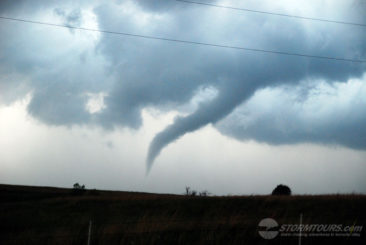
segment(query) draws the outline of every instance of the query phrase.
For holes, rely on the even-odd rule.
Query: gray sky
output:
[[[208,190],[215,194],[267,194],[279,183],[290,185],[294,193],[366,192],[366,63],[348,62],[273,54],[146,39],[33,24],[1,19],[0,25],[0,183],[37,185],[70,186],[77,181],[91,188],[180,193],[188,186],[198,190]],[[96,29],[216,44],[349,59],[366,60],[366,27],[275,16],[191,4],[174,1],[127,1],[73,1],[0,1],[0,16]],[[366,5],[361,1],[252,1],[226,1],[210,1],[220,5],[358,23],[366,23]]]

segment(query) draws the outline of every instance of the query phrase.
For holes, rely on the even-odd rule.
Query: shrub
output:
[[[72,190],[74,194],[75,194],[79,195],[84,193],[85,191],[85,185],[80,185],[79,183],[75,183],[73,186],[73,190]]]
[[[279,185],[272,191],[272,195],[287,195],[287,196],[291,195],[291,190],[288,186],[280,184],[281,185]]]
[[[204,191],[199,192],[199,196],[208,196],[211,194],[206,190],[202,190]]]

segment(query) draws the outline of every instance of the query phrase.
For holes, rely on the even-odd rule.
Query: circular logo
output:
[[[258,231],[260,236],[265,239],[271,239],[275,238],[278,234],[279,233],[278,228],[278,223],[273,219],[269,218],[265,218],[260,221],[258,225],[259,231]]]

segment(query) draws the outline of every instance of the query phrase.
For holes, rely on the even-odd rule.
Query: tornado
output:
[[[240,104],[252,94],[253,89],[244,88],[243,84],[235,84],[229,87],[218,88],[218,95],[210,101],[201,103],[196,111],[189,115],[184,117],[177,117],[172,124],[167,127],[155,136],[150,144],[146,161],[147,169],[147,174],[149,173],[156,158],[165,147],[187,133],[195,131],[208,124],[214,124],[229,114]]]

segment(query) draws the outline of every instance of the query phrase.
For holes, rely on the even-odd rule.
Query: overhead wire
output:
[[[179,39],[138,34],[123,32],[104,30],[75,26],[63,24],[59,24],[47,22],[37,21],[25,19],[0,16],[0,20],[7,20],[19,22],[35,24],[49,26],[54,27],[67,28],[77,30],[96,32],[108,34],[119,35],[131,37],[172,42],[187,44],[196,45],[207,46],[219,48],[233,49],[237,50],[257,52],[271,54],[283,55],[292,56],[312,58],[329,60],[338,61],[360,63],[366,63],[366,60],[345,58],[338,57],[324,56],[308,54],[300,53],[296,53],[284,51],[270,50],[256,48],[219,44],[203,42]]]
[[[362,27],[366,27],[366,24],[360,23],[342,21],[319,18],[310,17],[295,15],[286,14],[273,12],[257,10],[253,9],[235,7],[216,4],[210,3],[201,2],[186,0],[176,0],[174,1],[181,2],[191,4],[220,8],[228,9],[232,10],[250,12],[262,14],[273,15],[277,16],[294,18],[301,19],[316,21],[326,22],[331,23],[347,25],[350,25]]]

